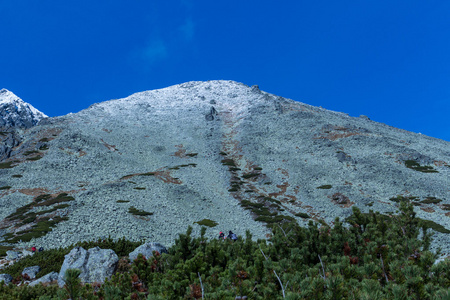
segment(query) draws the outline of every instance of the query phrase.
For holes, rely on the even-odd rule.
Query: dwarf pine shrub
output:
[[[235,242],[217,239],[209,240],[205,239],[206,227],[202,227],[199,237],[192,237],[192,227],[188,227],[186,233],[180,234],[167,254],[153,253],[152,257],[139,256],[129,267],[125,266],[102,285],[85,285],[78,295],[84,299],[197,299],[203,296],[209,299],[233,299],[238,296],[250,299],[355,299],[448,299],[450,283],[450,259],[434,265],[437,255],[427,250],[432,238],[426,226],[416,217],[411,202],[401,201],[398,215],[384,215],[375,212],[363,213],[357,208],[353,207],[353,215],[344,222],[337,218],[333,226],[310,220],[307,227],[301,227],[295,222],[271,223],[272,235],[269,240],[253,240],[249,231]],[[15,294],[17,299],[51,299],[64,292],[54,287],[34,289],[23,287],[1,286],[0,299],[11,299],[3,295]],[[124,240],[115,241],[108,239],[97,243],[114,250],[120,256],[125,256],[138,245]],[[86,249],[97,244],[91,242],[83,245]],[[27,298],[19,298],[21,293],[34,296]]]

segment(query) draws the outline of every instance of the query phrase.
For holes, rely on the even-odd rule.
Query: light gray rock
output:
[[[161,254],[164,253],[168,253],[168,252],[165,246],[159,243],[149,242],[138,247],[132,252],[129,255],[129,257],[130,261],[134,261],[140,253],[144,255],[147,258],[153,256],[153,251],[157,251]]]
[[[0,274],[0,282],[2,282],[3,280],[4,284],[9,284],[13,279],[13,277],[11,275],[7,274]]]
[[[58,275],[60,275],[56,272],[52,272],[30,283],[29,286],[33,286],[37,285],[41,283],[49,283],[58,280]]]
[[[22,255],[21,257],[31,256],[34,255],[34,252],[26,250],[24,250],[22,251]]]
[[[23,269],[22,276],[28,275],[29,279],[33,279],[37,276],[35,275],[42,269],[38,266],[31,266],[33,267],[28,267]]]
[[[20,256],[20,252],[16,251],[8,250],[10,251],[6,251],[7,256],[6,257],[7,260],[14,260],[19,258]]]
[[[96,282],[103,283],[106,278],[110,278],[116,269],[118,261],[119,260],[117,255],[112,249],[101,249],[97,247],[86,250],[81,247],[74,247],[66,256],[58,276],[58,283],[60,287],[64,286],[64,275],[67,269],[78,269],[81,271],[80,278],[83,283],[89,283]]]

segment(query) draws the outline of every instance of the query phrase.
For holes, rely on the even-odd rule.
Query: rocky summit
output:
[[[31,105],[27,103],[11,92],[5,89],[1,89],[0,92],[0,161],[8,158],[12,155],[14,155],[14,148],[21,143],[20,135],[21,137],[20,131],[36,125],[38,122],[47,117],[46,115],[36,109]]]
[[[43,119],[39,123],[20,132],[20,141],[0,163],[0,241],[3,245],[56,247],[67,246],[78,241],[109,237],[158,242],[168,246],[191,225],[197,235],[201,226],[208,226],[207,235],[215,239],[220,231],[232,231],[242,236],[249,229],[255,238],[266,238],[270,232],[266,226],[294,221],[305,226],[310,220],[332,224],[337,216],[343,220],[350,215],[354,205],[364,212],[371,210],[394,217],[402,200],[412,203],[418,217],[426,221],[435,234],[432,250],[442,246],[444,254],[450,252],[450,143],[445,141],[395,128],[375,122],[364,116],[354,117],[280,97],[262,91],[256,86],[251,87],[232,81],[187,82],[162,89],[137,93],[126,98],[98,103],[75,114]]]
[[[0,128],[5,129],[12,128],[29,128],[37,124],[41,120],[47,116],[35,108],[31,105],[25,102],[21,99],[11,92],[5,89],[0,89]]]

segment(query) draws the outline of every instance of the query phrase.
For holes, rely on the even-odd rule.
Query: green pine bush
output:
[[[0,286],[0,299],[55,299],[78,295],[83,299],[198,299],[203,296],[209,299],[233,299],[238,296],[246,296],[250,299],[312,299],[448,299],[450,283],[450,259],[434,265],[437,255],[428,250],[431,238],[426,225],[415,216],[412,204],[408,201],[401,201],[398,215],[383,215],[376,212],[363,213],[354,206],[352,216],[343,222],[337,218],[333,226],[310,220],[307,227],[301,227],[294,221],[271,224],[272,235],[269,240],[253,240],[249,230],[236,241],[214,239],[210,240],[204,238],[207,228],[203,226],[199,237],[192,236],[192,227],[188,227],[186,233],[179,235],[172,247],[164,254],[154,252],[153,256],[147,258],[141,255],[127,266],[127,261],[123,260],[119,271],[103,284],[87,284],[81,287],[74,273],[64,289],[54,287]],[[17,277],[26,265],[44,264],[45,270],[40,272],[44,275],[52,269],[45,266],[44,257],[54,265],[61,266],[63,254],[69,252],[68,248],[37,253],[31,258],[26,258],[4,271]],[[120,256],[126,256],[140,244],[121,239],[116,241],[110,238],[98,241],[78,243],[86,249],[97,245],[114,250]]]

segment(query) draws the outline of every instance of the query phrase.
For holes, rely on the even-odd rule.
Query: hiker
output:
[[[36,248],[34,245],[31,249],[31,250],[33,253],[36,252]]]
[[[44,250],[43,246],[42,248],[41,246],[38,251],[41,252]]]
[[[236,234],[234,233],[230,230],[229,233],[228,238],[232,240],[232,241],[236,241],[238,239]]]
[[[219,240],[224,240],[225,238],[225,236],[223,232],[221,231],[219,234]]]

